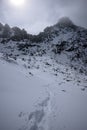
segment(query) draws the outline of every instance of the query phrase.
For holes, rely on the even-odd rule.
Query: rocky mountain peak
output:
[[[74,23],[69,19],[71,18],[66,17],[62,17],[62,19],[61,17],[56,25],[62,27],[70,27],[75,26]]]

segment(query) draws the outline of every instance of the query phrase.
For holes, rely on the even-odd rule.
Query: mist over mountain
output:
[[[67,17],[64,17],[60,19],[55,25],[47,27],[48,28],[45,28],[43,32],[41,32],[37,35],[28,34],[26,30],[24,29],[20,29],[19,27],[15,27],[11,28],[8,24],[2,25],[4,24],[0,23],[0,38],[7,38],[8,40],[19,41],[26,39],[30,40],[32,42],[42,42],[46,40],[48,40],[52,41],[52,37],[54,39],[56,37],[60,37],[58,36],[62,33],[63,34],[67,33],[72,32],[74,36],[76,35],[80,35],[80,33],[84,33],[84,36],[87,32],[87,29],[77,26]]]
[[[46,40],[47,38],[47,40],[51,40],[53,37],[61,35],[60,34],[60,32],[64,33],[64,31],[68,31],[65,33],[69,33],[67,32],[72,31],[78,34],[78,32],[80,33],[81,31],[81,34],[83,30],[85,34],[87,30],[87,29],[83,28],[80,27],[75,25],[68,17],[64,17],[60,19],[55,25],[45,28],[43,32],[41,32],[37,35],[28,34],[26,30],[25,29],[21,29],[18,27],[14,27],[12,28],[7,24],[4,25],[0,23],[0,37],[3,38],[8,38],[10,41],[10,39],[14,41],[20,41],[26,39],[30,40],[32,42],[42,42]]]

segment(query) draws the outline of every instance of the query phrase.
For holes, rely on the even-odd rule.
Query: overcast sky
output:
[[[4,23],[8,23],[11,26],[18,26],[22,28],[24,28],[30,33],[38,33],[43,30],[46,26],[49,26],[55,24],[58,20],[60,18],[64,16],[67,16],[76,24],[87,28],[87,0],[25,0],[25,4],[21,7],[17,7],[11,4],[10,1],[11,0],[0,0],[0,22]]]

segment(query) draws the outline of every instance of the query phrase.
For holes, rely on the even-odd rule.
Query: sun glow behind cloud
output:
[[[36,34],[43,30],[46,27],[54,24],[58,21],[60,17],[65,16],[69,17],[74,23],[80,26],[86,27],[87,29],[87,0],[52,0],[17,0],[0,0],[0,22],[4,23],[8,23],[11,26],[17,26],[23,28],[24,28],[30,33]]]
[[[25,4],[25,0],[10,0],[10,4],[16,7],[23,7]]]

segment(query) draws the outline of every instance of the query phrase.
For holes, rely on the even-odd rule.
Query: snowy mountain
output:
[[[87,74],[87,29],[82,28],[75,25],[74,24],[69,18],[65,17],[63,18],[61,18],[58,23],[50,27],[47,27],[44,31],[37,35],[26,34],[28,33],[23,29],[22,30],[17,27],[11,28],[7,25],[3,26],[1,23],[1,28],[10,28],[5,30],[7,34],[7,30],[11,30],[8,32],[13,32],[8,34],[10,34],[11,35],[7,38],[3,36],[1,39],[1,45],[0,43],[1,52],[6,54],[12,57],[13,56],[17,55],[17,50],[19,56],[19,50],[21,54],[27,55],[41,55],[46,54],[51,56],[51,58],[54,58],[55,56],[55,60],[58,62],[59,61],[69,63],[69,66],[73,67],[76,70],[82,73],[83,73]],[[66,56],[66,59],[69,61],[65,61],[65,59]],[[64,60],[62,60],[60,59],[64,59]],[[5,47],[6,49],[3,48]]]
[[[0,130],[87,130],[87,105],[86,101],[87,97],[87,29],[76,26],[69,18],[65,17],[60,19],[58,23],[50,27],[47,27],[44,31],[37,35],[32,35],[27,33],[24,29],[20,29],[17,27],[10,28],[8,24],[4,25],[0,24]]]

